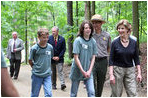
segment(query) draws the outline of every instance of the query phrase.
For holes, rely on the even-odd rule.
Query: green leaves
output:
[[[42,27],[45,27],[49,29],[51,35],[51,28],[55,25],[59,26],[60,31],[59,33],[65,37],[67,39],[69,35],[73,34],[72,35],[76,36],[78,31],[79,26],[85,18],[84,19],[85,3],[84,1],[78,1],[78,17],[76,17],[76,1],[73,1],[73,21],[74,25],[70,31],[68,33],[67,28],[68,28],[67,23],[67,8],[66,1],[1,1],[1,33],[3,41],[2,40],[2,45],[6,48],[8,40],[12,37],[11,34],[12,31],[16,31],[19,33],[19,37],[23,39],[25,42],[25,31],[26,27],[25,22],[25,12],[27,9],[27,20],[28,40],[36,38],[37,30]],[[117,33],[115,27],[117,23],[120,19],[126,19],[130,21],[132,24],[132,6],[131,1],[95,1],[95,5],[96,13],[102,15],[103,17],[107,22],[107,23],[103,25],[103,29],[106,30],[111,34],[112,38],[117,35]],[[141,25],[142,23],[142,29],[140,26],[139,30],[141,35],[141,39],[142,37],[147,35],[143,32],[148,30],[147,29],[147,2],[145,1],[138,1],[139,7],[139,20]],[[78,18],[78,26],[76,26],[76,21]]]

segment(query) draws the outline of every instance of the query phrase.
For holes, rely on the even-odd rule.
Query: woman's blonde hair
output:
[[[129,20],[123,19],[121,20],[117,23],[116,30],[118,30],[118,28],[120,25],[124,25],[128,30],[129,31],[131,31],[132,30],[131,25],[128,21]]]

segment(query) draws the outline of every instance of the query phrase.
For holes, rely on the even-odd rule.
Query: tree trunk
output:
[[[107,8],[106,15],[106,19],[107,17],[106,21],[108,22],[109,16],[109,12]],[[109,6],[109,2],[106,2],[106,6]],[[106,28],[106,31],[108,31],[108,28]]]
[[[137,38],[137,43],[139,49],[139,22],[138,9],[138,1],[132,1],[132,5],[133,19],[133,33]]]
[[[78,1],[76,1],[76,25],[78,28]],[[78,29],[77,30],[78,32]]]
[[[143,27],[142,22],[142,17],[141,15],[141,19],[140,26],[141,30],[139,38],[141,38],[142,34],[142,28],[143,30],[142,25]]]
[[[55,16],[53,11],[52,13],[53,20],[54,24],[54,27],[56,25],[55,22]]]
[[[125,15],[125,19],[129,19],[128,18],[127,12],[128,14],[127,10],[125,10],[125,14],[123,15]],[[127,5],[126,1],[125,4],[124,4],[126,8],[128,8]]]
[[[25,23],[26,27],[25,32],[25,62],[27,65],[28,57],[28,50],[27,52],[28,49],[27,42],[28,44],[27,39],[27,10],[26,8],[25,15]]]
[[[95,15],[95,1],[92,1],[92,16]]]
[[[54,26],[56,25],[55,22],[55,16],[54,12],[55,11],[51,12],[51,14],[53,18],[53,22]],[[52,7],[54,10],[53,6]]]
[[[67,23],[69,26],[73,26],[73,5],[72,7],[73,3],[72,1],[67,1]],[[68,42],[68,46],[69,58],[73,58],[72,49],[73,51],[73,41],[72,43],[73,39],[73,35],[69,35]],[[72,29],[68,28],[68,32],[69,31]]]
[[[121,10],[121,5],[119,1],[119,10],[118,8],[119,12],[117,13],[119,13],[118,20],[120,20]]]
[[[90,11],[91,8],[90,1],[85,1],[85,20],[90,20],[91,18],[91,9]]]

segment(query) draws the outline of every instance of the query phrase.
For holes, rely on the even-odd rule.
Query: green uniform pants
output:
[[[106,76],[108,62],[107,57],[106,58],[98,59],[96,57],[94,66],[93,71],[94,85],[95,91],[95,96],[97,97],[101,97],[102,93],[105,80]]]
[[[123,86],[124,86],[128,97],[136,97],[137,95],[136,85],[135,72],[135,67],[126,68],[115,66],[114,65],[113,72],[115,73],[113,73],[115,77],[115,84],[111,84],[112,93],[111,96],[114,97],[121,97],[122,95],[123,90]]]

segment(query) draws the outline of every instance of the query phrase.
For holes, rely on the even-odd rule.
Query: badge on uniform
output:
[[[103,36],[103,40],[106,40],[105,36],[104,38]]]

